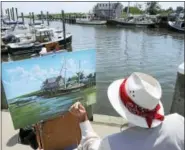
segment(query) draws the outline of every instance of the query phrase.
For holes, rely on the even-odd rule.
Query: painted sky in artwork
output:
[[[2,76],[3,84],[5,91],[7,99],[11,99],[22,95],[30,93],[35,91],[40,90],[42,84],[45,79],[58,76],[60,75],[61,68],[63,70],[62,71],[61,75],[64,76],[64,69],[66,69],[66,78],[72,77],[72,76],[76,74],[79,70],[84,72],[85,75],[96,72],[95,71],[95,65],[96,67],[95,58],[95,50],[82,50],[84,51],[68,52],[64,52],[41,57],[18,61],[5,63],[2,64]],[[62,67],[64,63],[64,60],[66,60],[66,67]],[[80,68],[79,66],[80,63]]]

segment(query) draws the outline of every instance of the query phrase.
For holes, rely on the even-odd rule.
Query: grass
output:
[[[42,91],[40,90],[38,91],[36,91],[28,94],[22,95],[18,97],[14,98],[16,99],[19,98],[23,98],[28,97],[35,96],[39,95]]]
[[[47,99],[43,98],[38,99],[40,97],[37,97],[37,100],[36,102],[29,103],[26,105],[19,106],[18,103],[10,104],[9,103],[9,108],[12,118],[14,126],[15,129],[22,128],[36,123],[41,121],[42,120],[46,120],[56,117],[60,114],[62,114],[62,110],[60,109],[64,109],[64,110],[68,108],[68,105],[71,106],[71,103],[63,105],[62,102],[64,100],[56,97],[56,100],[55,97],[51,99]],[[80,97],[83,99],[80,101],[86,108],[86,106],[94,104],[96,101],[96,87],[94,86],[92,87],[86,88],[80,91],[81,92],[69,93],[71,94],[60,96],[62,97],[66,97],[65,101],[72,100],[76,98]],[[29,94],[23,95],[18,98],[22,98],[32,96],[35,94],[39,94],[40,91],[36,91]],[[74,100],[73,103],[75,102]]]

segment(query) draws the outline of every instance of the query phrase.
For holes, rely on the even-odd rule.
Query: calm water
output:
[[[108,100],[106,91],[108,86],[113,80],[125,77],[135,71],[138,71],[150,74],[159,80],[161,84],[163,92],[162,101],[164,105],[166,114],[170,109],[173,95],[177,69],[178,65],[184,61],[184,34],[175,33],[164,29],[153,29],[131,28],[124,28],[101,26],[94,26],[70,25],[67,24],[66,27],[67,31],[72,33],[73,36],[72,47],[73,50],[79,50],[84,49],[95,48],[97,52],[97,69],[96,67],[97,75],[97,102],[94,108],[94,113],[118,116],[118,115],[113,109]],[[49,24],[53,27],[62,27],[61,22],[52,22]]]

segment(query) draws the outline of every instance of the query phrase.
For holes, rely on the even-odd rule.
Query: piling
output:
[[[15,8],[16,14],[16,18],[18,21],[18,10],[19,9]]]
[[[31,24],[32,17],[31,16],[31,11],[29,14],[30,24]]]
[[[33,24],[35,23],[34,12],[32,12],[32,16]]]
[[[47,24],[49,27],[49,12],[47,12]]]
[[[10,7],[9,11],[10,9],[10,18],[12,21],[12,9]]]
[[[22,11],[21,15],[22,21],[24,25],[24,15]]]
[[[184,100],[185,100],[184,96],[185,96],[184,94],[185,90],[184,75],[184,63],[182,63],[178,68],[178,70],[176,80],[175,89],[173,97],[173,100],[170,113],[177,113],[183,116],[184,116]]]
[[[3,16],[3,9],[1,9],[1,16]]]
[[[43,11],[41,11],[41,16],[42,24],[44,24]]]
[[[8,7],[7,11],[9,22],[10,20],[10,11]]]
[[[65,15],[63,9],[61,13],[62,14],[62,18],[63,26],[63,30],[64,44],[64,49],[66,49],[66,35],[65,22]]]
[[[14,11],[14,7],[12,7],[12,20],[15,20]]]

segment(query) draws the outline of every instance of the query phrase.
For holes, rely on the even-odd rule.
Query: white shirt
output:
[[[48,53],[47,52],[47,50],[44,46],[39,53],[41,55]]]
[[[162,124],[155,128],[148,129],[137,127],[131,127],[119,133],[118,133],[108,136],[101,140],[99,136],[95,133],[89,121],[86,121],[80,124],[80,126],[82,134],[82,138],[81,143],[79,147],[79,149],[84,150],[184,150],[184,117],[180,116],[180,115],[175,113],[167,116],[165,116],[165,119]]]

